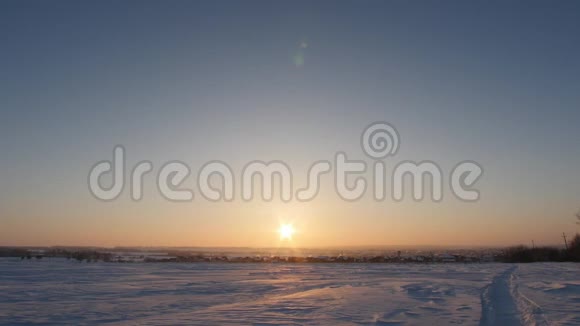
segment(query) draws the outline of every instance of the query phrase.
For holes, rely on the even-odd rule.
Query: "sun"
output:
[[[290,224],[282,224],[279,229],[278,231],[280,235],[280,239],[283,240],[292,240],[292,237],[295,232],[295,231],[294,227]]]

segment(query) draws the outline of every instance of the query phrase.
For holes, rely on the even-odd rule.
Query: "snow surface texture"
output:
[[[499,264],[344,264],[211,264],[137,263],[131,264],[109,263],[81,263],[57,259],[44,259],[40,261],[24,261],[0,258],[0,325],[38,324],[70,324],[155,325],[281,325],[397,325],[401,324],[418,325],[580,325],[580,264],[533,264],[521,265]]]

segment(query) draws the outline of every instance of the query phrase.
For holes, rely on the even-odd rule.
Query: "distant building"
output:
[[[450,254],[446,253],[442,254],[441,253],[438,257],[438,260],[441,262],[455,262],[457,261],[456,257]]]
[[[493,255],[489,254],[484,254],[486,255],[482,255],[480,261],[483,262],[493,262],[494,260],[494,259]]]

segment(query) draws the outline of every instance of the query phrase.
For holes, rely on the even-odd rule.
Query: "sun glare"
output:
[[[280,239],[283,240],[291,240],[293,235],[295,232],[294,227],[290,224],[284,224],[282,225],[281,225],[278,231],[280,235]]]

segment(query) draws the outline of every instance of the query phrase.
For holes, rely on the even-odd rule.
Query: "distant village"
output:
[[[129,248],[113,249],[91,248],[0,248],[0,257],[7,257],[20,258],[20,260],[37,260],[49,258],[62,258],[74,261],[83,262],[149,263],[478,263],[501,262],[503,258],[502,249],[491,249],[444,251],[422,251],[414,250],[377,252],[379,251],[356,251],[340,252],[332,254],[309,254],[309,252],[298,254],[283,254],[262,252],[258,253],[244,252],[205,252],[181,250],[140,250]]]

